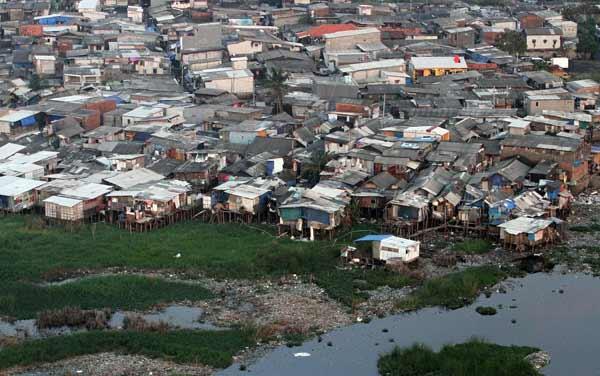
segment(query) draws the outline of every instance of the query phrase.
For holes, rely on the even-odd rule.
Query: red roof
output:
[[[298,33],[297,34],[298,37],[301,38],[309,36],[310,37],[317,38],[321,37],[326,34],[344,31],[355,30],[359,28],[353,24],[323,24],[318,26],[310,28],[306,31]]]

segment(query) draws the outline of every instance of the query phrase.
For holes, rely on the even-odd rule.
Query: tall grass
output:
[[[463,271],[454,273],[441,277],[431,279],[427,281],[413,293],[408,297],[398,302],[398,308],[408,310],[417,309],[428,306],[440,306],[451,309],[455,309],[472,303],[478,296],[483,288],[495,285],[509,275],[506,272],[494,266],[483,266],[468,269]]]
[[[140,309],[161,301],[184,299],[202,299],[207,297],[202,288],[139,280],[135,283],[114,277],[79,282],[62,287],[44,288],[36,287],[33,282],[62,279],[82,271],[99,271],[114,267],[132,270],[171,270],[195,275],[199,273],[218,278],[241,279],[274,278],[287,274],[296,274],[313,279],[333,297],[350,305],[356,296],[364,300],[365,294],[360,291],[384,285],[395,287],[407,285],[407,279],[401,276],[373,271],[356,273],[336,270],[341,245],[325,241],[303,242],[281,239],[251,228],[234,224],[211,225],[194,222],[182,223],[148,233],[129,233],[107,225],[83,226],[74,232],[66,232],[62,229],[28,225],[29,217],[8,217],[0,219],[0,313],[17,317],[33,316],[37,311],[72,306],[89,309],[106,307],[130,309]],[[367,287],[353,285],[353,279],[367,279]]]
[[[232,224],[215,225],[193,222],[181,223],[148,233],[131,233],[98,223],[93,233],[89,225],[73,232],[66,232],[60,228],[40,229],[28,229],[25,225],[26,217],[7,217],[0,220],[0,278],[7,280],[21,280],[38,281],[82,270],[100,270],[110,267],[116,267],[155,270],[168,269],[184,272],[202,272],[214,277],[231,278],[258,278],[289,271],[294,272],[334,263],[336,258],[328,242],[298,242],[287,239],[278,239],[248,227]],[[280,265],[279,261],[286,260],[288,252],[301,262],[296,264]],[[270,260],[278,262],[264,262],[263,257],[272,255],[279,258]],[[173,256],[181,254],[179,258]]]
[[[86,278],[76,281],[59,285],[43,286],[20,282],[5,282],[0,287],[0,314],[18,318],[33,318],[39,311],[54,310],[66,307],[77,307],[83,309],[100,309],[105,308],[131,310],[141,310],[146,309],[158,303],[185,300],[205,300],[213,296],[210,291],[200,286],[186,283],[168,281],[158,278],[152,278],[140,276],[103,276]]]
[[[369,270],[343,270],[335,269],[317,274],[315,281],[319,286],[326,290],[329,296],[349,306],[362,302],[368,298],[366,291],[373,290],[381,286],[388,286],[392,288],[400,288],[416,283],[413,279],[395,272],[381,269]]]
[[[165,333],[155,332],[122,331],[118,332],[101,332],[95,331],[38,340],[27,341],[17,345],[8,346],[0,351],[0,370],[16,366],[25,366],[45,362],[52,362],[76,356],[106,352],[120,352],[128,354],[139,354],[154,358],[162,358],[180,363],[198,363],[218,368],[224,368],[232,364],[232,357],[246,347],[255,346],[254,331],[250,330],[228,330],[226,331],[173,331]]]
[[[491,376],[536,376],[540,375],[531,364],[524,360],[526,356],[539,350],[531,347],[513,346],[503,346],[487,343],[480,340],[471,340],[465,343],[445,346],[437,353],[422,344],[417,344],[407,348],[396,348],[389,354],[382,356],[377,363],[380,375],[408,376],[423,375],[441,375],[464,376],[480,375]]]

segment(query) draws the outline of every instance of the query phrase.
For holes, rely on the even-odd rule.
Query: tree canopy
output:
[[[584,2],[576,6],[571,6],[563,8],[562,13],[564,19],[575,22],[579,22],[583,18],[592,16],[596,16],[600,14],[600,9],[590,2]]]
[[[283,97],[285,93],[285,83],[289,76],[286,72],[279,68],[271,68],[268,72],[268,77],[265,83],[265,87],[269,88],[271,91],[275,100],[275,112],[279,113],[283,111]]]
[[[527,49],[527,45],[525,37],[522,33],[515,31],[507,31],[498,38],[496,45],[498,48],[512,55],[521,55],[525,53]]]
[[[588,15],[583,21],[579,22],[578,27],[578,37],[577,52],[584,54],[589,58],[593,57],[600,49],[600,45],[597,38],[596,33],[596,24],[595,19]]]

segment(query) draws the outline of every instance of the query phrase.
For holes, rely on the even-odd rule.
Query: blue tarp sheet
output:
[[[32,126],[36,124],[36,121],[35,116],[31,116],[21,119],[21,125],[25,127],[26,126]]]

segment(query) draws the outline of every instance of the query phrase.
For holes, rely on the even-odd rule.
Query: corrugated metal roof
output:
[[[328,34],[323,35],[325,39],[329,39],[343,37],[355,36],[360,35],[374,33],[380,33],[380,31],[376,28],[372,27],[370,28],[365,28],[354,30],[336,32]]]
[[[296,33],[298,37],[301,38],[308,36],[315,38],[323,37],[326,34],[330,34],[345,31],[355,30],[359,28],[353,24],[323,24],[318,26],[311,28],[303,32]]]
[[[0,147],[0,160],[3,160],[8,158],[26,148],[25,146],[17,144],[12,143],[8,143]]]
[[[367,235],[353,241],[355,242],[359,242],[376,241],[380,241],[387,238],[393,237],[393,235],[392,235],[386,234],[388,235]]]
[[[104,195],[108,193],[114,189],[110,186],[101,184],[88,183],[79,186],[65,189],[61,192],[62,195],[85,200],[91,200]]]
[[[520,217],[515,219],[511,220],[499,225],[498,226],[508,233],[513,235],[517,235],[523,233],[534,233],[543,229],[549,226],[554,222],[550,220],[538,219],[524,217]]]
[[[459,56],[459,62],[455,62],[455,57],[453,56],[442,57],[438,56],[432,57],[411,57],[410,64],[416,69],[433,69],[437,68],[454,69],[467,69],[467,64],[463,56]]]
[[[0,176],[0,195],[10,197],[18,195],[32,190],[45,184],[45,182],[36,180],[22,178],[11,176]]]
[[[365,70],[377,69],[392,68],[390,67],[405,66],[405,59],[388,59],[386,60],[382,60],[363,63],[353,64],[341,67],[340,70],[343,73],[350,73]]]
[[[28,117],[36,115],[39,112],[35,111],[23,110],[17,110],[19,111],[14,111],[7,114],[1,117],[0,116],[0,121],[14,123],[12,122],[17,122]]]
[[[45,203],[50,203],[61,206],[69,207],[73,207],[83,202],[79,199],[75,199],[61,196],[52,196],[42,201]]]
[[[119,174],[115,176],[109,178],[103,179],[108,183],[116,186],[122,189],[127,189],[136,185],[145,183],[164,179],[164,176],[163,176],[145,168],[141,168]]]

